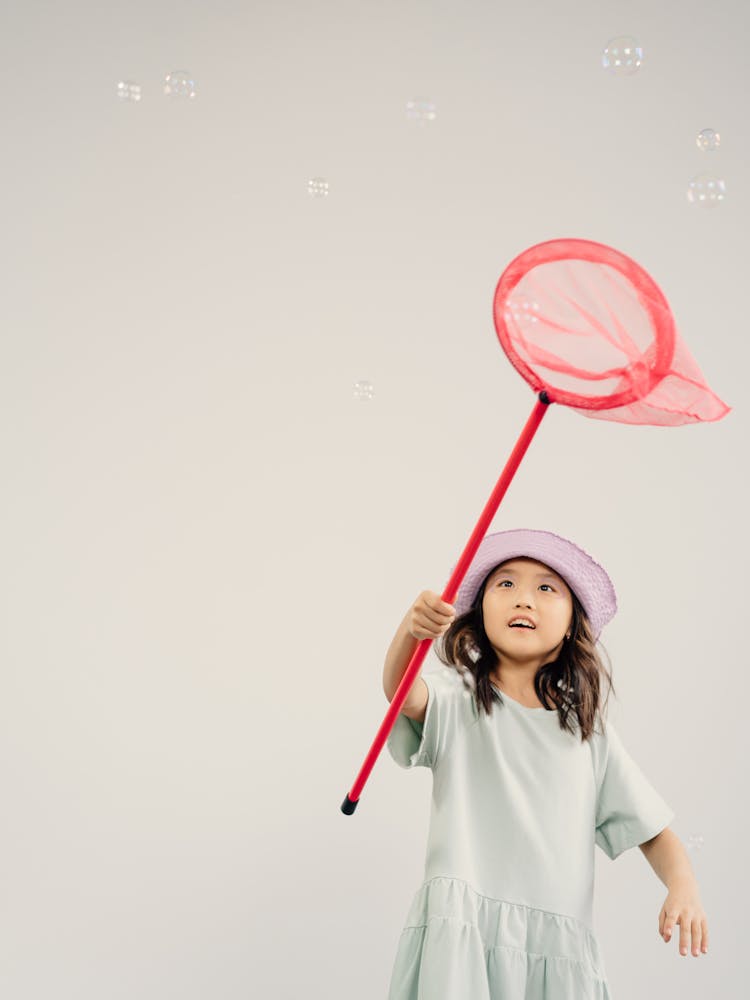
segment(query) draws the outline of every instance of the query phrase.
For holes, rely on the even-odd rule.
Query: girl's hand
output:
[[[457,615],[454,606],[444,602],[439,594],[430,590],[425,590],[417,598],[408,614],[408,630],[413,637],[420,640],[429,639],[433,640],[445,633]]]
[[[696,958],[702,949],[705,954],[708,949],[708,933],[706,916],[699,897],[697,883],[691,879],[678,882],[670,889],[659,915],[659,932],[667,943],[670,939],[673,928],[676,923],[680,925],[680,953],[685,957],[692,941],[692,952]]]

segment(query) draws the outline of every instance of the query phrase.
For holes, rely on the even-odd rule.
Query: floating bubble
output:
[[[196,87],[195,82],[190,73],[180,70],[176,70],[166,75],[165,80],[164,92],[166,96],[179,99],[193,99],[196,94]]]
[[[420,122],[426,122],[435,120],[436,116],[436,107],[435,103],[427,99],[421,98],[407,101],[406,108],[407,118]]]
[[[687,849],[696,852],[701,850],[704,845],[704,837],[700,834],[692,834],[688,836],[688,842]]]
[[[461,675],[461,679],[465,688],[473,693],[476,689],[476,680],[473,674],[468,669],[464,669]]]
[[[308,182],[308,192],[312,197],[321,198],[326,197],[329,192],[329,186],[328,181],[320,177],[313,177]]]
[[[602,67],[618,75],[631,75],[637,71],[641,65],[643,58],[643,51],[636,39],[631,36],[618,36],[607,43],[602,55]]]
[[[461,664],[456,665],[444,666],[441,668],[443,673],[455,687],[470,692],[476,691],[476,681],[472,672]]]
[[[687,198],[689,202],[715,207],[726,199],[726,186],[724,180],[708,173],[704,172],[697,175],[690,180],[687,191]]]
[[[530,300],[524,296],[520,295],[508,300],[506,309],[504,314],[506,323],[513,321],[521,326],[526,326],[538,322],[539,303],[534,300]]]
[[[374,389],[372,385],[369,381],[363,380],[355,383],[354,388],[354,394],[357,399],[361,401],[367,401],[373,398],[374,393]]]
[[[117,97],[124,101],[137,102],[141,100],[141,86],[133,81],[119,81],[117,85]]]
[[[720,145],[720,135],[712,129],[708,128],[698,133],[696,140],[698,147],[704,151],[714,151],[718,149]]]

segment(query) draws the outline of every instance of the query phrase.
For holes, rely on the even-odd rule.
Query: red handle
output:
[[[551,401],[547,393],[543,390],[507,462],[451,576],[441,596],[444,602],[451,604],[500,503]],[[426,639],[421,641],[414,652],[370,749],[350,791],[341,806],[341,812],[350,816],[356,808],[362,790],[415,680],[433,639]]]

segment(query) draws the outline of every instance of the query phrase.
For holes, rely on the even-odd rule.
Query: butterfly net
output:
[[[567,405],[590,417],[634,424],[672,425],[720,419],[731,409],[710,390],[696,363],[677,332],[669,305],[657,285],[636,262],[604,245],[580,240],[558,240],[532,247],[510,264],[497,285],[494,304],[495,326],[500,342],[513,365],[536,391],[546,390],[550,401]]]

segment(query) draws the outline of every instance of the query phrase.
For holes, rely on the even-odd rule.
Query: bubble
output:
[[[141,101],[141,86],[133,81],[119,81],[117,85],[117,92],[118,98],[124,101],[137,102]]]
[[[436,104],[428,99],[420,98],[408,101],[406,105],[406,112],[409,119],[422,123],[435,120],[436,116]]]
[[[643,58],[643,51],[636,39],[631,36],[618,36],[607,43],[602,55],[602,67],[618,75],[632,75],[640,68]]]
[[[704,837],[700,834],[690,834],[688,837],[688,842],[687,849],[696,852],[701,850],[704,845]]]
[[[453,684],[454,686],[470,692],[476,691],[476,681],[471,671],[462,665],[442,666],[443,672]]]
[[[321,198],[327,197],[329,192],[329,184],[326,179],[319,177],[313,177],[308,182],[308,192],[312,197]]]
[[[538,314],[540,307],[538,302],[534,300],[530,300],[523,295],[519,295],[508,300],[504,316],[507,324],[512,320],[520,326],[527,326],[537,323],[539,319]]]
[[[465,688],[473,692],[476,690],[476,680],[473,674],[467,668],[462,674],[462,680]]]
[[[374,390],[372,383],[365,380],[355,382],[354,389],[354,397],[361,401],[367,401],[373,398]]]
[[[195,82],[190,73],[186,71],[176,70],[167,74],[165,78],[164,92],[166,96],[173,98],[180,99],[186,98],[191,99],[196,96]]]
[[[696,140],[698,147],[703,151],[714,151],[718,149],[720,145],[720,135],[712,129],[708,128],[698,132]]]
[[[704,171],[690,180],[687,191],[687,198],[689,202],[704,205],[708,207],[715,207],[726,199],[726,186],[724,180]]]

